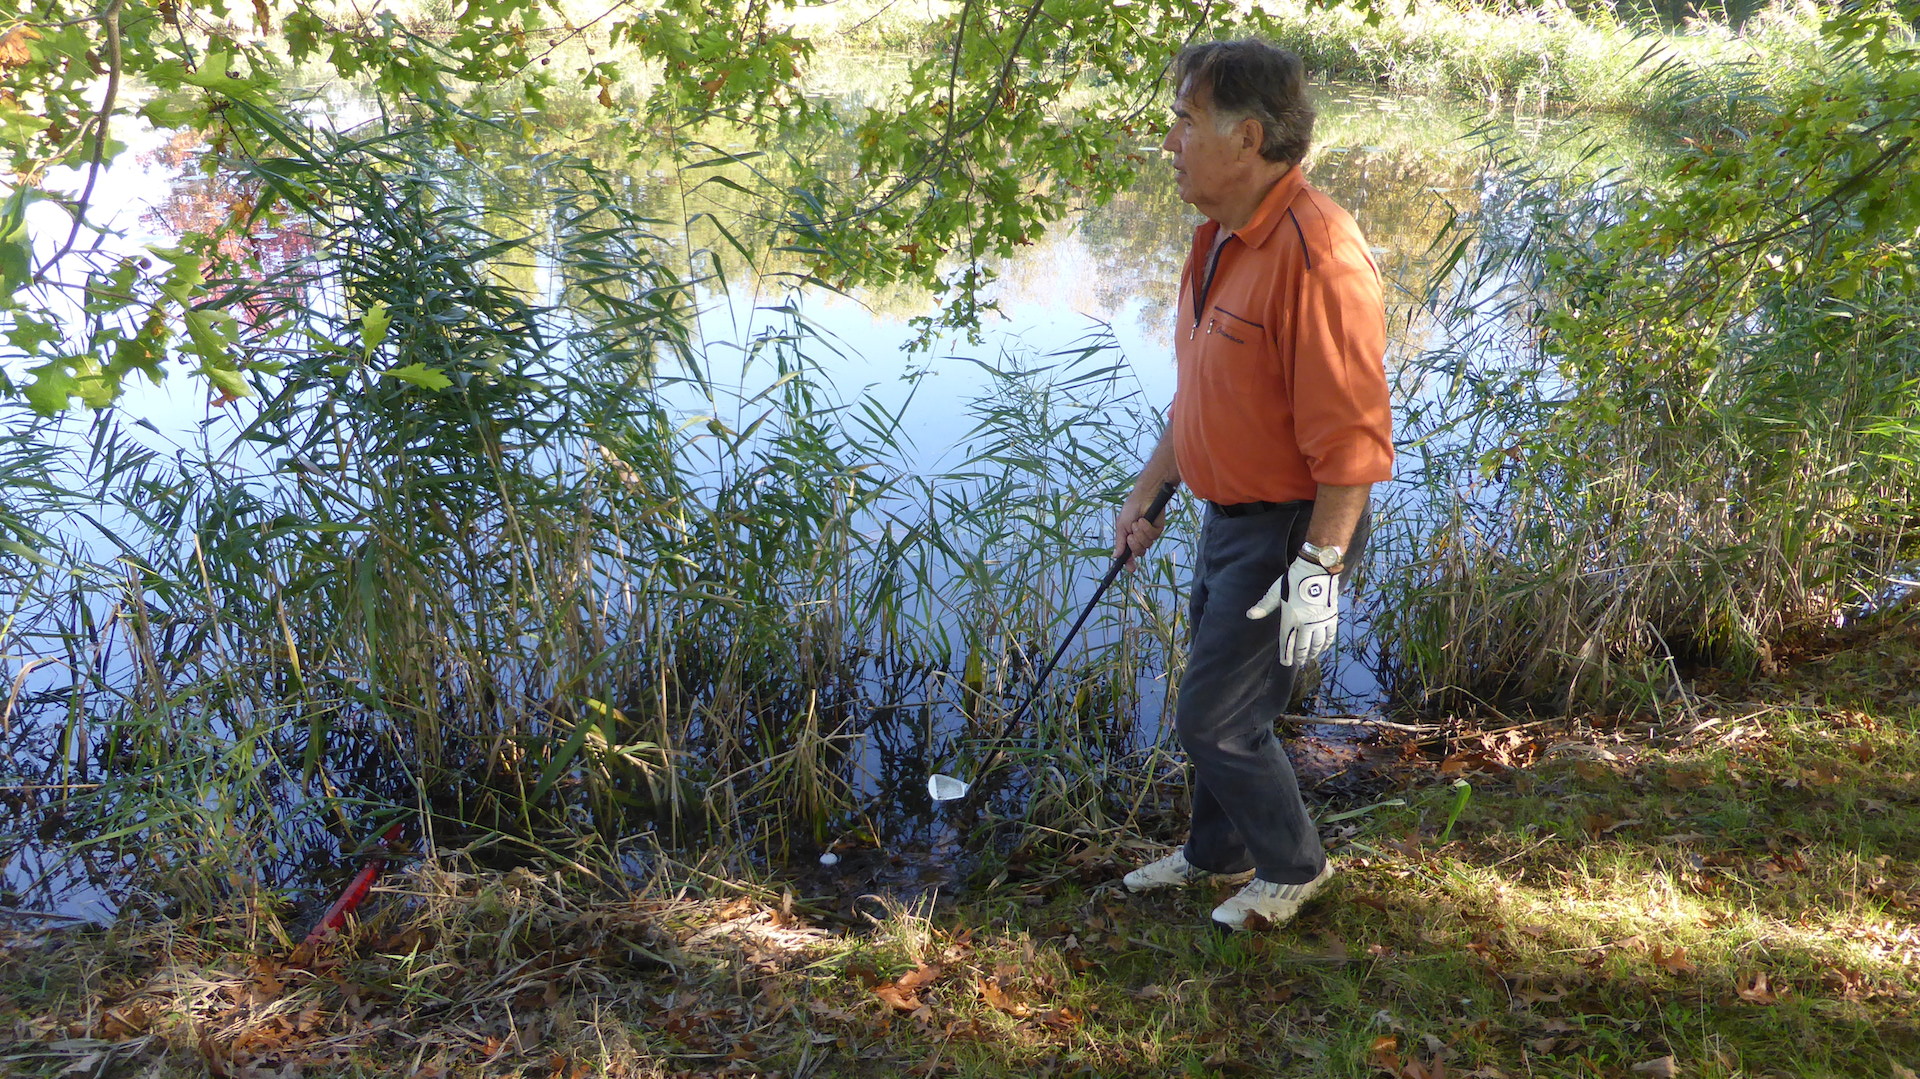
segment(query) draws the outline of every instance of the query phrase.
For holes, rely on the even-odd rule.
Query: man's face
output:
[[[1183,85],[1173,105],[1174,119],[1161,148],[1172,153],[1179,198],[1204,212],[1227,201],[1246,177],[1249,154],[1258,158],[1258,145],[1249,148],[1245,123],[1232,125],[1227,133],[1221,134],[1209,94],[1203,89],[1196,93],[1190,83]]]

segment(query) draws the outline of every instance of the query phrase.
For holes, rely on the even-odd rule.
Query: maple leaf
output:
[[[33,58],[31,50],[27,46],[27,42],[41,38],[41,34],[30,26],[20,25],[10,30],[0,41],[0,69],[9,69],[24,66],[31,62]]]

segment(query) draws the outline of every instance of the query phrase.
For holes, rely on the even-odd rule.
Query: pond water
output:
[[[974,407],[1005,387],[998,373],[1095,363],[1107,369],[1093,407],[1112,406],[1115,474],[1129,473],[1156,433],[1146,421],[1172,397],[1171,308],[1195,217],[1174,195],[1168,172],[1150,153],[1141,181],[1106,207],[1090,207],[1001,265],[988,295],[999,307],[975,340],[945,335],[916,351],[914,319],[934,311],[935,298],[907,290],[784,295],[769,283],[737,275],[730,288],[700,290],[698,329],[710,358],[803,314],[825,348],[813,359],[834,396],[900,416],[899,471],[935,477],[974,459],[994,436]],[[1501,185],[1502,169],[1478,150],[1490,119],[1434,100],[1395,97],[1359,87],[1321,86],[1318,144],[1308,167],[1311,181],[1356,215],[1388,280],[1395,367],[1437,343],[1423,297],[1450,244],[1437,242],[1460,221],[1475,224],[1486,194]],[[122,683],[138,657],[95,638],[91,658],[73,648],[77,626],[105,613],[69,607],[58,625],[8,623],[0,640],[0,679],[12,687],[5,735],[15,805],[40,804],[25,793],[49,780],[86,779],[85,743],[51,738],[67,687]],[[132,144],[98,188],[126,249],[166,240],[179,229],[229,211],[239,194],[233,174],[206,165],[210,149],[193,135],[152,131],[126,135]],[[21,812],[0,830],[0,903],[98,918],[117,901],[111,885],[124,860],[75,861],[32,814]],[[248,407],[211,408],[201,385],[177,378],[159,387],[138,386],[104,422],[117,425],[116,437],[163,455],[248,462],[236,440]],[[854,792],[864,798],[919,784],[930,766],[957,761],[967,718],[952,703],[916,712],[907,729],[869,731],[852,758]],[[1363,594],[1354,604],[1314,707],[1323,713],[1367,713],[1382,706]],[[1089,554],[1082,565],[1057,567],[1060,607],[1078,608],[1105,567],[1103,519],[1076,519],[1074,541]],[[1576,119],[1513,115],[1492,118],[1493,133],[1530,152],[1547,153],[1588,126]],[[101,533],[133,523],[124,510],[103,506],[62,525],[69,558],[108,564],[115,554]],[[665,389],[681,419],[690,424],[746,401],[771,380],[768,372],[742,364],[726,397]],[[1127,722],[1128,746],[1158,742],[1165,703],[1165,662],[1146,663],[1135,691],[1140,723]],[[644,163],[635,169],[655,217],[683,216],[687,192]],[[1173,602],[1187,549],[1179,529],[1158,553],[1152,602]],[[1066,662],[1124,643],[1137,629],[1124,617],[1096,618]],[[78,451],[98,441],[86,417],[70,417],[43,435]],[[286,260],[326,259],[289,232],[262,236]],[[336,91],[324,104],[336,123],[350,123],[366,109],[350,92]],[[1415,478],[1382,489],[1379,504],[1403,507],[1423,489]],[[507,153],[492,170],[511,187],[526,164]],[[871,679],[875,702],[899,703],[885,679],[878,664]],[[600,139],[598,130],[547,132],[548,143]],[[1434,389],[1422,380],[1407,380],[1399,404]],[[1403,552],[1375,550],[1376,572],[1386,572]],[[309,858],[289,853],[279,865],[295,878]],[[922,835],[932,817],[923,797],[916,810]],[[520,194],[534,207],[542,193],[521,181]],[[14,711],[14,703],[36,700],[43,709]]]

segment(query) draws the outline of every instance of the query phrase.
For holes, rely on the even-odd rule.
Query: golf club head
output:
[[[947,774],[935,773],[928,776],[927,787],[929,795],[935,803],[961,799],[970,789],[970,784]]]

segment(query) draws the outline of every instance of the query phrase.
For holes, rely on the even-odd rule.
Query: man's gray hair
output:
[[[1176,93],[1184,92],[1192,99],[1204,90],[1211,108],[1224,126],[1246,119],[1255,119],[1263,129],[1262,156],[1270,161],[1299,164],[1309,149],[1316,112],[1308,97],[1304,65],[1296,55],[1263,41],[1249,39],[1191,45],[1180,53],[1174,67]]]

